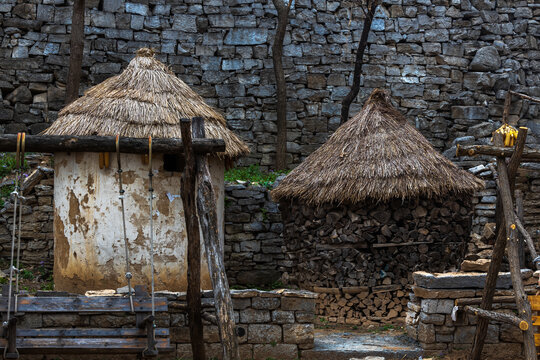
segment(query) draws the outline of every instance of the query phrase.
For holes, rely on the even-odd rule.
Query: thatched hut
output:
[[[155,57],[150,49],[141,49],[123,72],[89,89],[83,96],[62,109],[58,118],[44,133],[50,135],[106,136],[170,138],[181,138],[180,118],[204,117],[206,137],[224,139],[226,146],[225,152],[209,158],[209,165],[217,195],[219,221],[223,223],[224,195],[224,164],[248,152],[247,146],[227,128],[226,120]],[[82,292],[89,289],[119,288],[126,285],[123,235],[115,154],[110,154],[110,168],[99,169],[98,153],[55,153],[54,219],[55,258],[54,271],[55,287],[59,290]],[[187,265],[185,261],[187,238],[185,227],[182,202],[179,196],[182,160],[169,155],[154,154],[154,220],[156,289],[185,290]],[[125,200],[127,235],[130,245],[131,269],[134,284],[150,284],[148,168],[139,154],[122,154],[123,180],[126,193]],[[207,288],[211,287],[207,266],[202,264],[202,285]]]
[[[340,322],[354,323],[354,319],[396,317],[405,309],[399,301],[375,301],[375,297],[387,292],[395,297],[406,294],[405,289],[411,282],[411,272],[422,269],[440,271],[457,267],[462,259],[470,230],[472,214],[471,195],[484,186],[481,181],[469,173],[459,168],[436,151],[424,137],[408,123],[403,115],[392,106],[390,98],[384,91],[375,90],[366,102],[361,112],[344,124],[317,150],[282,180],[272,194],[273,198],[280,201],[284,225],[284,238],[291,266],[284,279],[303,288],[327,292],[320,297],[319,314],[328,315]],[[351,294],[346,300],[339,297],[345,292]]]

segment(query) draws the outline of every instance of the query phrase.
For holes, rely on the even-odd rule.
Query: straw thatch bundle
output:
[[[337,129],[327,142],[314,152],[287,176],[272,193],[273,199],[299,199],[309,204],[317,205],[325,203],[355,203],[370,199],[377,201],[384,201],[395,198],[438,197],[450,194],[467,194],[483,187],[482,181],[457,166],[437,152],[423,136],[407,122],[404,116],[392,106],[388,94],[381,90],[375,89],[366,102],[361,112]]]
[[[227,128],[225,119],[211,107],[197,94],[162,63],[155,59],[153,50],[144,48],[137,51],[137,55],[120,75],[114,76],[91,88],[84,95],[61,110],[58,119],[43,133],[48,135],[111,136],[117,135],[131,137],[181,138],[180,119],[200,116],[205,119],[206,138],[224,139],[226,146],[225,157],[234,158],[249,152],[248,146]]]

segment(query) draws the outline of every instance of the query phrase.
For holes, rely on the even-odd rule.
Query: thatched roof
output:
[[[403,115],[392,106],[388,94],[381,90],[375,90],[366,102],[361,112],[337,129],[327,142],[305,159],[306,160],[287,175],[272,193],[273,199],[299,199],[309,204],[316,205],[324,203],[357,203],[367,200],[384,201],[396,198],[404,199],[424,196],[429,198],[463,194],[469,194],[484,186],[482,181],[471,174],[459,168],[434,149],[424,136],[408,123]]]
[[[201,96],[197,94],[162,63],[155,58],[152,50],[144,48],[137,51],[137,55],[122,73],[108,79],[86,91],[84,96],[76,100],[61,110],[58,119],[43,133],[48,135],[109,136],[117,135],[129,137],[181,138],[180,119],[200,116],[205,119],[205,131],[208,138],[223,138],[226,145],[225,157],[234,158],[249,152],[247,145],[229,129],[223,116],[205,103]]]

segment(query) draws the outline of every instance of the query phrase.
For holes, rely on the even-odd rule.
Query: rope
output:
[[[14,266],[14,251],[17,226],[17,209],[19,194],[19,187],[20,159],[20,149],[22,133],[17,133],[16,156],[16,168],[15,187],[12,193],[14,196],[13,228],[12,231],[11,252],[10,263],[10,273],[8,293],[8,305],[7,310],[6,319],[3,323],[3,327],[7,327],[10,319],[12,296],[11,297],[12,291],[13,273],[15,269]]]
[[[116,137],[116,148],[118,169],[119,187],[119,197],[121,204],[122,220],[123,230],[123,234],[125,251],[126,271],[125,276],[127,280],[130,306],[131,313],[134,313],[134,308],[132,288],[131,284],[132,274],[130,271],[130,261],[128,244],[126,228],[125,213],[124,194],[122,179],[122,171],[119,144],[119,134]]]
[[[17,250],[16,281],[15,299],[14,312],[17,313],[18,311],[19,281],[20,267],[20,254],[21,244],[22,222],[22,214],[24,197],[19,194],[20,200],[19,213],[18,236]],[[23,131],[21,139],[20,154],[20,159],[19,163],[20,167],[19,176],[19,186],[21,186],[23,181],[23,171],[20,169],[24,168],[25,150],[25,134]]]
[[[150,218],[150,240],[151,278],[151,286],[152,308],[152,316],[155,317],[155,297],[154,290],[155,292],[154,269],[154,247],[153,240],[154,242],[153,221],[153,203],[154,193],[152,178],[153,178],[152,165],[152,138],[153,137],[149,136],[149,196]]]

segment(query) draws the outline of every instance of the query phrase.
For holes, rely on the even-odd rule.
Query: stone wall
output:
[[[44,166],[40,166],[26,178],[22,190],[23,199],[22,206],[21,261],[24,265],[41,266],[52,268],[53,264],[53,197],[53,169]],[[8,262],[10,258],[13,224],[13,196],[11,196],[0,211],[0,257]]]
[[[283,228],[278,207],[270,198],[269,191],[266,187],[243,182],[243,184],[237,183],[227,183],[225,187],[225,261],[230,285],[268,285],[280,280],[283,270],[283,266],[288,264],[282,249],[283,240],[281,234]]]
[[[254,290],[231,290],[236,326],[241,329],[238,337],[241,359],[266,360],[270,358],[288,360],[299,359],[302,350],[314,348],[314,311],[316,294],[303,291],[281,290],[266,292]],[[128,313],[102,313],[76,312],[59,314],[54,312],[42,313],[25,313],[18,317],[18,327],[34,329],[45,328],[110,328],[135,327],[135,316]],[[185,293],[158,292],[155,296],[168,297],[168,311],[156,312],[156,327],[169,329],[171,346],[175,349],[172,353],[159,353],[159,359],[184,359],[192,357],[189,331],[187,320],[187,305]],[[204,338],[207,358],[212,359],[221,359],[221,345],[217,326],[203,320]],[[203,310],[211,315],[215,314],[212,292],[204,291],[202,300]],[[124,355],[121,359],[134,359],[138,357]],[[41,292],[40,296],[51,296],[50,292]],[[69,358],[80,359],[80,354]],[[105,355],[99,358],[109,358]]]
[[[477,316],[464,312],[462,307],[454,307],[460,300],[465,299],[470,303],[475,301],[478,305],[481,300],[486,275],[475,273],[446,274],[443,278],[424,272],[414,274],[415,280],[407,307],[406,329],[409,335],[414,339],[419,341],[423,349],[429,352],[438,354],[442,351],[464,350],[472,347],[477,320]],[[490,322],[488,329],[484,350],[486,358],[493,359],[520,359],[521,349],[523,340],[521,331],[515,326],[498,322]],[[495,295],[502,299],[510,294],[510,300],[504,301],[494,301],[493,308],[504,313],[515,315],[516,308],[511,287],[510,273],[500,273],[497,288]],[[531,295],[536,293],[535,284],[538,280],[531,270],[521,270],[526,292]],[[455,319],[451,319],[454,310]]]
[[[540,97],[540,53],[538,46],[540,6],[533,0],[510,1],[458,0],[387,0],[377,11],[365,56],[359,101],[350,109],[353,115],[373,88],[381,87],[390,89],[399,106],[422,133],[441,151],[452,147],[454,139],[464,137],[474,142],[485,143],[501,119],[504,91],[511,83],[518,90]],[[253,154],[242,160],[243,164],[259,163],[265,168],[273,163],[276,136],[275,89],[271,55],[271,46],[276,24],[276,11],[269,0],[219,0],[86,0],[85,51],[81,91],[119,72],[134,55],[135,50],[146,45],[156,48],[162,61],[211,103],[223,111],[231,128],[250,144]],[[284,48],[284,63],[288,89],[288,147],[290,164],[297,164],[326,140],[339,124],[340,104],[352,82],[353,61],[362,26],[363,11],[345,1],[296,0],[291,12]],[[1,27],[0,70],[0,132],[10,133],[23,130],[35,134],[47,127],[56,117],[64,101],[71,27],[71,0],[36,0],[30,1],[4,0],[0,6]],[[540,128],[538,116],[540,106],[517,99],[512,107],[510,121],[531,128],[530,143],[536,143]],[[472,166],[476,160],[461,165]]]

